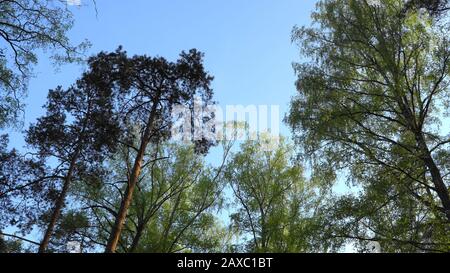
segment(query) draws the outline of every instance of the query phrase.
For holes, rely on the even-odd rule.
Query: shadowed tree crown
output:
[[[117,97],[117,107],[122,128],[126,131],[120,142],[136,151],[133,166],[129,171],[128,180],[128,186],[112,229],[106,252],[112,252],[116,250],[129,207],[131,203],[134,190],[138,183],[142,168],[146,161],[152,160],[151,155],[146,154],[147,145],[159,143],[170,137],[173,122],[172,111],[175,106],[183,106],[191,110],[192,118],[197,113],[193,113],[195,100],[199,96],[204,106],[212,103],[212,90],[210,86],[213,77],[208,74],[203,65],[203,54],[194,49],[181,53],[177,61],[172,62],[160,57],[152,57],[145,55],[136,55],[129,58],[120,46],[115,52],[109,53],[103,52],[89,61],[94,72],[102,81],[96,84],[103,86],[110,84],[113,91]],[[192,139],[196,145],[196,151],[200,153],[206,153],[209,147],[215,143],[204,138],[200,140]]]
[[[183,51],[176,62],[171,62],[162,57],[153,57],[142,55],[129,56],[120,46],[115,52],[109,53],[103,52],[88,61],[97,77],[102,79],[97,85],[111,85],[118,99],[118,111],[120,112],[123,128],[130,128],[128,136],[133,135],[137,126],[142,134],[151,117],[154,121],[154,127],[150,140],[158,142],[171,136],[172,110],[174,106],[185,106],[194,111],[193,107],[195,96],[200,97],[204,105],[213,103],[212,98],[213,92],[210,86],[213,77],[206,72],[203,65],[203,53],[191,48],[188,52]],[[198,152],[205,153],[213,143],[204,139],[194,140]]]
[[[51,180],[59,186],[58,195],[55,202],[45,234],[40,246],[39,252],[45,252],[64,205],[70,184],[75,180],[96,181],[88,178],[101,176],[103,161],[115,150],[121,132],[114,108],[116,103],[114,93],[110,87],[111,83],[103,83],[104,78],[100,79],[91,67],[76,84],[65,90],[61,86],[49,91],[48,100],[45,106],[47,111],[45,115],[37,120],[37,124],[32,124],[27,132],[26,140],[29,146],[37,151],[37,157],[42,160],[46,160],[50,164]]]

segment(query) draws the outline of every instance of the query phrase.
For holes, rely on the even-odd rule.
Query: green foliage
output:
[[[218,171],[205,166],[204,159],[200,156],[195,154],[194,147],[174,145],[169,144],[164,153],[169,159],[156,162],[150,171],[151,180],[140,184],[140,190],[135,194],[134,205],[131,209],[132,213],[136,210],[136,215],[144,213],[142,210],[148,209],[148,203],[159,192],[164,191],[168,192],[160,204],[159,210],[154,212],[155,213],[148,222],[141,241],[134,251],[143,252],[208,252],[216,250],[220,247],[222,237],[216,237],[215,232],[223,233],[213,212],[219,210],[222,205],[221,193],[223,188],[216,176]]]
[[[22,106],[20,99],[24,94],[29,79],[32,75],[32,67],[38,62],[37,53],[38,49],[52,52],[52,58],[56,63],[80,61],[80,54],[89,44],[85,42],[77,46],[72,46],[66,34],[73,26],[72,14],[64,1],[56,0],[13,0],[13,1],[0,1],[0,40],[3,44],[0,48],[0,128],[16,122]]]
[[[320,202],[315,191],[315,185],[303,177],[303,168],[293,158],[293,147],[282,140],[276,148],[266,150],[264,141],[247,141],[241,145],[240,151],[233,155],[226,169],[225,177],[233,190],[236,209],[236,213],[231,215],[232,231],[240,233],[243,251],[254,252],[297,252],[326,251],[325,242],[321,242],[321,219],[318,211]]]
[[[247,123],[227,123],[222,134],[233,139],[224,139],[222,163],[215,167],[207,165],[205,156],[216,143],[192,130],[191,145],[170,142],[174,127],[173,109],[181,105],[198,115],[194,100],[199,97],[204,105],[213,105],[212,77],[203,66],[203,54],[195,49],[181,52],[177,61],[143,55],[130,56],[120,46],[115,52],[102,52],[88,59],[88,69],[75,84],[66,89],[59,87],[49,91],[46,113],[26,131],[27,155],[8,148],[8,136],[0,136],[0,230],[18,230],[12,234],[0,233],[0,253],[35,251],[66,252],[74,245],[82,252],[158,252],[162,253],[219,252],[336,252],[349,243],[361,252],[371,251],[369,243],[378,243],[382,252],[450,252],[450,136],[442,134],[441,128],[450,113],[450,54],[449,23],[444,16],[449,7],[447,0],[321,0],[312,16],[312,27],[295,27],[292,39],[299,44],[303,62],[295,64],[298,94],[293,98],[286,120],[294,134],[295,146],[282,138],[277,145],[263,135],[256,141],[248,140],[228,159],[234,139],[239,133],[248,133]],[[17,122],[23,96],[37,60],[37,50],[51,51],[55,63],[76,61],[87,44],[72,47],[66,35],[73,25],[72,15],[62,0],[0,0],[0,74],[0,129]],[[345,182],[356,190],[340,195],[332,194],[336,182]],[[46,230],[41,243],[25,238],[36,230]],[[203,121],[214,118],[212,113],[203,113]],[[303,159],[312,164],[306,172],[302,165]]]
[[[432,210],[414,197],[409,189],[400,183],[394,183],[400,180],[404,181],[408,178],[394,176],[383,168],[380,168],[367,175],[363,178],[367,181],[359,194],[347,194],[334,200],[330,204],[330,211],[329,220],[334,223],[333,232],[334,236],[348,239],[348,243],[353,242],[359,251],[363,252],[367,251],[367,242],[374,241],[378,242],[383,252],[449,252],[448,231],[445,220],[443,220],[439,211]],[[428,201],[433,201],[433,196],[426,197]]]
[[[434,237],[426,236],[426,226],[432,225],[437,234],[445,234],[446,218],[450,219],[448,184],[448,166],[441,160],[448,151],[449,137],[440,133],[439,126],[443,120],[449,95],[449,79],[450,49],[446,22],[437,21],[427,13],[412,8],[405,14],[405,2],[392,0],[370,1],[329,1],[319,1],[313,17],[313,27],[294,28],[293,39],[299,43],[305,61],[294,65],[298,75],[297,88],[299,93],[292,101],[287,121],[293,130],[298,144],[302,147],[303,155],[312,160],[314,168],[326,173],[349,171],[349,181],[362,188],[359,196],[342,200],[344,209],[357,227],[350,236],[359,239],[359,229],[364,230],[364,234],[381,241],[399,242],[401,250],[405,241],[411,242],[406,251],[427,249],[431,240],[432,246],[446,244],[441,235]],[[390,214],[373,214],[369,211],[373,203],[382,206],[379,211],[389,208]],[[390,251],[396,248],[388,246],[385,250]],[[391,222],[389,217],[399,220]],[[420,225],[416,223],[420,217]]]
[[[195,152],[195,147],[191,145],[185,145],[165,143],[160,145],[150,145],[147,149],[147,153],[151,160],[143,166],[138,185],[134,193],[134,197],[127,216],[124,231],[121,236],[119,252],[210,252],[219,251],[225,248],[226,237],[229,236],[225,228],[221,226],[215,214],[222,208],[223,202],[222,194],[223,184],[221,180],[221,167],[213,168],[205,165],[204,157]],[[79,184],[74,190],[74,194],[81,197],[88,216],[94,228],[91,231],[93,242],[105,244],[113,219],[122,199],[126,186],[124,182],[130,169],[130,162],[136,150],[123,146],[109,165],[111,175],[105,178],[108,182],[98,184],[96,188],[89,186],[85,183]]]

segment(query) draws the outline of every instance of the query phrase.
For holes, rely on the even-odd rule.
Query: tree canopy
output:
[[[258,108],[258,132],[248,132],[251,126],[238,117],[254,121],[252,107],[233,107],[244,111],[223,120],[213,93],[214,78],[208,70],[204,53],[194,48],[179,53],[174,59],[140,52],[130,55],[121,45],[114,51],[101,51],[84,60],[80,55],[87,44],[73,45],[68,37],[75,19],[64,0],[0,0],[0,180],[0,253],[32,252],[179,253],[266,253],[341,252],[349,249],[360,252],[450,252],[450,137],[449,132],[450,76],[449,0],[318,0],[309,26],[294,27],[291,40],[298,45],[301,58],[294,63],[296,93],[292,98],[285,121],[293,133],[285,137],[264,128],[264,121],[276,122],[278,115],[263,116],[266,108]],[[56,63],[80,60],[84,70],[72,85],[50,86],[42,115],[26,126],[23,132],[25,147],[17,147],[16,134],[2,133],[7,126],[18,124],[18,112],[25,109],[22,99],[42,51],[47,52]]]
[[[268,140],[263,139],[256,141],[247,141],[241,145],[239,152],[233,155],[226,169],[225,178],[230,185],[233,193],[236,212],[231,215],[232,229],[237,231],[244,238],[252,238],[242,242],[242,250],[248,252],[298,252],[327,251],[322,236],[320,210],[320,200],[315,191],[316,187],[313,181],[307,181],[303,176],[303,169],[299,163],[293,159],[293,151],[292,146],[283,140],[276,148],[265,150],[264,146]]]
[[[350,173],[349,181],[363,188],[364,202],[374,202],[378,199],[382,200],[376,213],[388,207],[398,216],[385,220],[413,225],[416,221],[439,234],[445,233],[450,219],[450,209],[448,169],[449,136],[442,134],[439,128],[445,118],[449,94],[448,81],[450,57],[447,22],[437,22],[429,13],[423,13],[418,9],[411,9],[404,16],[405,2],[385,0],[374,3],[367,1],[320,1],[317,10],[313,15],[314,26],[294,29],[293,39],[298,42],[306,61],[294,65],[298,75],[297,87],[298,95],[293,99],[287,120],[305,154],[311,157],[316,165],[335,172],[346,168]],[[355,219],[375,237],[400,238],[384,234],[385,226],[377,228],[382,222],[363,225],[363,221],[374,216],[369,213]],[[430,244],[428,232],[418,227],[413,242],[419,244]],[[432,244],[441,243],[448,246],[448,239],[444,236],[443,240],[432,241]],[[363,210],[352,208],[352,214]],[[402,237],[407,235],[399,231]]]

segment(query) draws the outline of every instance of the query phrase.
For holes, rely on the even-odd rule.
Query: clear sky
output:
[[[182,50],[196,48],[205,53],[205,67],[215,78],[213,85],[216,100],[223,106],[240,104],[245,105],[280,105],[280,119],[284,116],[291,96],[295,94],[295,76],[291,64],[300,58],[296,45],[291,43],[291,30],[296,25],[309,24],[311,12],[316,2],[312,0],[153,0],[96,0],[98,12],[97,16],[91,0],[82,0],[83,7],[70,6],[75,16],[75,24],[69,35],[74,44],[87,39],[93,44],[87,55],[92,55],[102,50],[111,51],[121,45],[131,54],[159,55],[174,61]],[[36,75],[30,82],[25,115],[25,128],[38,117],[44,113],[42,106],[45,102],[48,90],[59,85],[66,87],[73,83],[85,68],[81,65],[63,65],[56,72],[45,54],[40,54],[40,60],[34,71]],[[12,132],[11,146],[19,147],[24,144],[20,134]],[[283,125],[282,134],[287,135],[290,131]]]

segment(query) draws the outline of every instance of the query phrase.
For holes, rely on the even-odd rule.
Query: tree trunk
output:
[[[129,249],[130,254],[131,253],[135,252],[135,251],[137,247],[144,230],[144,225],[139,225],[136,230],[136,233],[133,239],[132,243]]]
[[[141,139],[141,143],[134,164],[122,202],[117,216],[105,249],[105,253],[112,253],[116,252],[117,247],[120,237],[126,218],[128,210],[132,200],[134,190],[137,184],[141,171],[143,161],[146,149],[150,139],[151,134],[153,130],[153,126],[155,118],[158,103],[153,103],[152,109],[148,120],[144,134]]]
[[[443,206],[448,221],[450,221],[450,199],[448,190],[446,187],[439,169],[436,164],[427,146],[424,138],[422,133],[416,134],[416,139],[418,142],[419,148],[422,154],[422,158],[426,166],[429,170],[431,175],[433,184],[439,198]]]
[[[42,240],[39,246],[38,253],[44,253],[47,248],[55,226],[57,221],[60,216],[70,184],[78,155],[78,150],[75,155],[71,161],[69,169],[64,181],[63,187],[61,192],[55,204],[51,218],[50,222],[47,227],[46,231]]]

